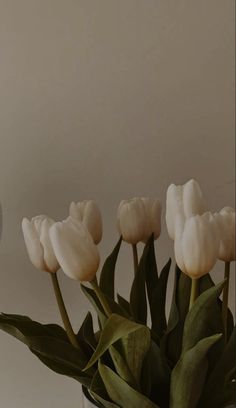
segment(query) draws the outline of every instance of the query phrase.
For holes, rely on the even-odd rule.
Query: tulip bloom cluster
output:
[[[158,198],[138,197],[120,201],[117,211],[117,225],[119,240],[114,249],[105,262],[98,277],[98,270],[101,262],[99,248],[103,233],[102,216],[97,204],[91,200],[70,204],[67,219],[58,222],[43,214],[22,221],[23,236],[30,261],[38,269],[46,272],[51,277],[56,298],[65,330],[55,325],[41,325],[24,316],[0,314],[0,328],[27,344],[32,352],[51,369],[81,382],[88,398],[98,406],[105,407],[137,408],[143,406],[147,408],[223,408],[225,403],[236,403],[231,394],[232,383],[236,382],[232,353],[236,346],[236,330],[228,304],[230,265],[236,259],[235,246],[235,210],[226,206],[218,212],[211,212],[207,206],[199,185],[195,180],[190,180],[183,185],[171,184],[167,190],[165,219],[168,234],[173,243],[176,266],[171,313],[166,316],[166,296],[171,260],[158,272],[155,254],[155,241],[160,237],[162,208],[161,202]],[[82,282],[81,289],[91,302],[98,314],[99,330],[94,332],[92,315],[88,313],[77,335],[73,329],[63,299],[57,276],[60,268],[69,278]],[[115,268],[122,241],[132,248],[134,267],[134,276],[129,301],[119,295],[115,296]],[[224,282],[216,286],[209,274],[218,260],[224,262]],[[208,352],[215,343],[219,344],[212,351],[209,365]],[[150,310],[151,328],[147,325]],[[199,371],[203,377],[199,382]],[[223,291],[222,301],[218,298]]]
[[[44,271],[55,273],[61,267],[66,275],[73,279],[84,281],[89,281],[93,279],[98,269],[100,261],[99,253],[96,245],[101,241],[102,235],[102,221],[100,211],[95,203],[91,200],[77,203],[71,203],[70,208],[70,216],[65,220],[61,222],[56,222],[50,218],[43,215],[35,217],[30,221],[24,217],[22,226],[26,247],[31,261],[35,267]]]

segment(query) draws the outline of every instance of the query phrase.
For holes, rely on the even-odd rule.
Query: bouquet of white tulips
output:
[[[159,200],[148,198],[135,198],[121,202],[118,209],[117,220],[120,237],[114,249],[103,264],[98,279],[97,274],[100,263],[98,245],[102,237],[102,219],[99,209],[92,200],[71,204],[69,217],[60,223],[45,216],[34,217],[31,221],[25,218],[22,223],[24,239],[29,257],[35,267],[48,273],[51,279],[64,327],[54,324],[41,324],[25,316],[0,314],[0,328],[24,343],[39,360],[55,372],[68,376],[81,383],[84,393],[94,406],[110,408],[222,408],[228,406],[236,406],[236,328],[232,314],[228,307],[230,265],[235,259],[235,211],[227,206],[217,213],[207,212],[202,193],[196,181],[191,180],[182,186],[172,185],[168,187],[166,205],[166,221],[168,233],[174,244],[176,266],[174,271],[175,279],[170,314],[166,315],[166,295],[171,262],[170,258],[159,273],[157,266],[155,244],[161,233],[161,204]],[[98,316],[98,322],[91,313],[87,314],[79,331],[74,331],[65,306],[57,275],[60,268],[69,277],[81,282],[81,290],[92,304]],[[129,299],[123,297],[114,290],[115,269],[122,242],[129,244],[132,249],[134,276]],[[213,268],[218,258],[223,262],[222,282],[215,284],[209,273]]]

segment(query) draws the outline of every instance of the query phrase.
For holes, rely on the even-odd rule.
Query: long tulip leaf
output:
[[[221,335],[218,334],[213,336],[202,339],[192,348],[185,352],[180,359],[172,372],[171,379],[170,402],[170,408],[196,408],[200,398],[206,377],[208,365],[207,353],[212,346],[220,339]]]
[[[114,288],[115,270],[116,264],[122,241],[122,238],[120,238],[114,249],[110,255],[108,257],[105,262],[101,272],[100,278],[100,282],[99,282],[102,292],[109,297],[109,298],[114,299]]]
[[[90,367],[92,367],[94,363],[98,361],[98,360],[109,348],[112,345],[119,340],[138,330],[142,331],[143,335],[150,338],[150,333],[148,328],[142,325],[133,322],[123,317],[116,314],[112,314],[109,318],[105,324],[100,336],[99,342],[97,347],[92,357],[85,367],[85,371]]]
[[[203,338],[208,337],[216,333],[222,333],[223,330],[221,314],[218,305],[217,300],[220,295],[224,286],[225,282],[222,282],[217,285],[207,290],[200,295],[195,302],[188,314],[185,323],[184,327],[183,344],[183,352],[184,352],[193,347],[197,342]]]
[[[159,408],[153,402],[143,395],[131,387],[123,380],[112,370],[108,367],[100,363],[99,366],[99,371],[108,393],[111,400],[123,408],[135,408],[139,407],[146,408]]]

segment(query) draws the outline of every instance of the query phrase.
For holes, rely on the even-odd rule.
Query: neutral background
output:
[[[0,198],[3,208],[4,221],[0,255],[0,310],[30,315],[42,322],[60,321],[48,275],[35,270],[28,260],[21,234],[21,217],[45,213],[58,220],[67,216],[69,203],[73,200],[95,199],[101,207],[104,220],[104,238],[101,247],[102,258],[109,252],[117,239],[116,224],[116,208],[121,199],[140,195],[158,197],[163,201],[163,216],[166,189],[171,182],[182,183],[193,177],[199,181],[211,210],[217,210],[226,205],[234,206],[234,0],[225,0],[0,0]],[[78,383],[49,371],[21,344],[4,333],[0,333],[0,406],[7,408],[80,408],[81,392]],[[89,304],[81,294],[79,286],[61,274],[60,278],[66,303],[76,330],[84,317]],[[120,291],[126,296],[132,274],[129,270],[131,265],[130,250],[124,244],[117,272],[117,284]],[[163,219],[163,233],[158,243],[158,261],[160,266],[173,254],[172,243],[167,237]],[[222,265],[218,263],[214,276],[217,281],[222,278]],[[232,293],[235,284],[231,281]]]

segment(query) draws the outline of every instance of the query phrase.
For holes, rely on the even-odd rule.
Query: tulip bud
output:
[[[167,191],[166,204],[166,221],[168,233],[171,239],[175,240],[175,223],[177,215],[183,216],[187,218],[198,214],[200,215],[204,213],[205,209],[205,204],[201,190],[197,182],[193,179],[182,185],[177,186],[172,184],[168,187]]]
[[[97,244],[101,241],[102,237],[102,219],[100,211],[98,207],[95,202],[91,200],[79,202],[77,203],[73,202],[70,204],[70,208],[69,212],[71,217],[83,223],[88,230],[92,237],[95,244]]]
[[[161,230],[161,203],[158,199],[146,198],[141,198],[145,208],[146,216],[146,220],[144,233],[143,242],[147,242],[147,241],[153,233],[154,235],[154,239],[156,239],[160,236]]]
[[[98,250],[90,234],[85,226],[80,222],[69,216],[65,221],[55,223],[50,229],[50,237],[55,254],[62,269],[66,275],[73,279],[81,281],[91,281],[95,276],[99,266],[100,258]]]
[[[175,240],[174,245],[176,262],[182,272],[188,275],[192,278],[198,278],[208,273],[214,266],[217,260],[220,242],[220,237],[216,221],[213,215],[210,212],[199,215],[193,216],[186,219],[182,216],[178,216],[176,220]]]
[[[51,226],[56,222],[48,217],[44,215],[40,215],[35,217],[30,221],[26,218],[23,219],[22,224],[22,229],[27,251],[30,259],[33,265],[38,269],[48,272],[55,273],[59,269],[59,265],[55,256],[51,243],[49,236],[49,230]]]
[[[196,215],[201,215],[206,211],[206,207],[202,192],[199,185],[195,180],[191,179],[183,186],[183,206],[185,217],[190,217]]]
[[[133,199],[121,201],[120,206],[119,204],[117,215],[118,225],[118,229],[124,241],[134,245],[143,240],[144,235],[146,226],[146,213],[144,204],[141,198],[133,198]]]
[[[220,234],[220,244],[218,258],[223,261],[228,262],[236,260],[235,241],[235,231],[236,227],[235,222],[235,212],[233,208],[228,207],[224,207],[219,213],[214,213],[216,219]]]

